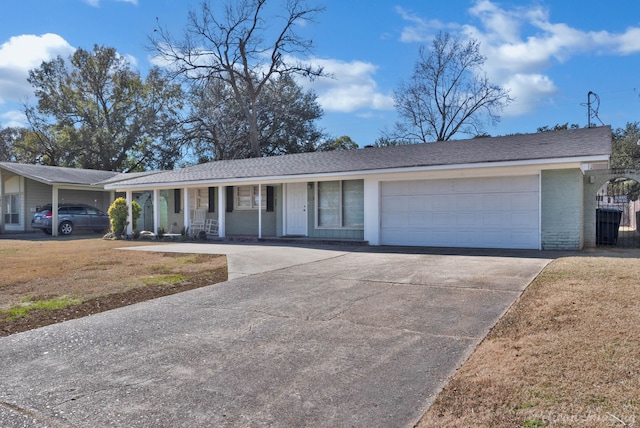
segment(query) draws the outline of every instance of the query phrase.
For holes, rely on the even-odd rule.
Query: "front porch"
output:
[[[207,238],[242,240],[254,240],[272,239],[281,242],[292,240],[299,242],[304,239],[311,243],[364,243],[364,205],[363,180],[275,183],[233,183],[208,187],[199,186],[175,188],[126,190],[125,194],[131,215],[131,202],[136,199],[143,209],[136,226],[129,222],[127,235],[144,230],[157,235],[159,233],[196,237],[204,231]],[[209,229],[215,223],[215,234]]]

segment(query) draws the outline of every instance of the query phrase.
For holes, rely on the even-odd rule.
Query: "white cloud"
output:
[[[627,55],[640,53],[640,27],[631,27],[620,33],[610,33],[606,31],[584,31],[563,23],[553,22],[549,9],[535,4],[528,6],[517,6],[507,9],[489,0],[477,0],[469,10],[469,14],[477,19],[479,25],[466,25],[459,27],[461,36],[478,40],[481,44],[481,49],[486,57],[485,70],[492,81],[511,90],[510,95],[518,99],[504,113],[512,115],[522,115],[547,102],[547,98],[559,91],[547,72],[556,64],[568,61],[573,57],[584,54],[615,55]],[[402,41],[419,42],[430,40],[429,33],[439,30],[437,26],[398,9],[400,16],[407,21],[408,25],[403,32]],[[405,34],[413,34],[412,31],[420,31],[420,37],[405,37]],[[451,23],[448,28],[455,28]]]
[[[25,115],[23,111],[17,110],[12,110],[4,113],[0,114],[0,127],[27,127],[27,120]]]
[[[547,103],[549,99],[558,93],[558,89],[551,79],[547,76],[540,74],[520,74],[518,73],[507,79],[503,84],[506,87],[511,89],[509,95],[516,100],[506,107],[503,113],[506,116],[518,116],[523,115]]]
[[[390,110],[394,108],[391,94],[385,94],[380,92],[373,77],[377,69],[375,65],[360,61],[352,61],[348,62],[331,59],[314,59],[310,62],[315,66],[320,66],[332,77],[320,78],[311,82],[305,81],[298,82],[303,86],[313,89],[318,96],[318,102],[324,110],[336,112],[353,112],[359,110]]]
[[[7,41],[0,45],[0,104],[7,102],[22,102],[28,96],[32,94],[32,89],[27,80],[29,70],[39,67],[43,61],[48,61],[60,55],[65,57],[73,52],[74,48],[58,35],[49,33],[41,36],[31,35],[23,35],[12,37]]]
[[[433,37],[434,30],[438,31],[448,29],[454,29],[459,27],[459,25],[454,23],[444,23],[436,19],[426,20],[411,12],[403,8],[398,6],[395,11],[401,16],[400,17],[411,24],[405,27],[404,27],[401,33],[400,40],[407,43],[414,42],[418,42],[423,43],[431,41]]]

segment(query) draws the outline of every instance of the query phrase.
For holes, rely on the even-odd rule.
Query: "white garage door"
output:
[[[515,177],[404,181],[381,183],[381,244],[386,245],[465,247],[488,248],[539,249],[540,232],[539,227],[539,176],[519,176]]]

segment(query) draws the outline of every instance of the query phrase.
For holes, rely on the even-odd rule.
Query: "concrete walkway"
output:
[[[417,422],[446,381],[464,361],[490,329],[549,260],[542,254],[501,256],[458,253],[454,255],[393,253],[365,248],[352,249],[341,247],[318,249],[280,246],[204,244],[176,244],[175,251],[198,252],[227,253],[235,280],[19,334],[0,339],[0,427],[192,427],[196,426],[247,427],[411,427]]]
[[[346,254],[359,247],[338,246],[334,247],[327,246],[315,248],[310,247],[278,245],[273,244],[267,245],[235,243],[217,243],[213,244],[195,243],[177,243],[159,246],[155,245],[123,248],[127,250],[140,251],[152,251],[186,253],[223,254],[227,255],[228,279],[231,280],[250,275],[267,272],[320,260],[329,259]]]

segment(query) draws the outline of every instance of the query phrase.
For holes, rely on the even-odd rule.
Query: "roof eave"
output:
[[[342,177],[421,172],[449,170],[494,168],[501,167],[534,166],[542,166],[546,165],[556,167],[562,165],[579,167],[583,164],[598,162],[609,161],[609,154],[582,156],[563,158],[503,161],[476,163],[423,166],[388,168],[364,170],[341,171],[322,173],[315,173],[288,175],[280,175],[256,177],[232,177],[221,179],[211,179],[179,181],[160,183],[125,184],[125,181],[105,185],[104,188],[108,190],[124,191],[129,190],[169,189],[179,187],[191,187],[209,184],[223,185],[237,183],[263,183],[268,184],[285,182],[306,181],[313,181],[319,179]]]

